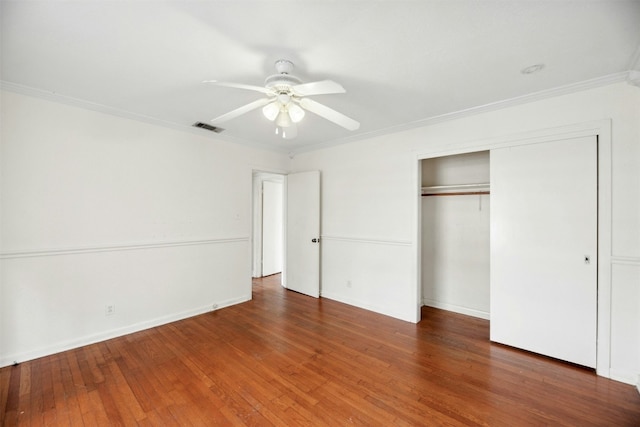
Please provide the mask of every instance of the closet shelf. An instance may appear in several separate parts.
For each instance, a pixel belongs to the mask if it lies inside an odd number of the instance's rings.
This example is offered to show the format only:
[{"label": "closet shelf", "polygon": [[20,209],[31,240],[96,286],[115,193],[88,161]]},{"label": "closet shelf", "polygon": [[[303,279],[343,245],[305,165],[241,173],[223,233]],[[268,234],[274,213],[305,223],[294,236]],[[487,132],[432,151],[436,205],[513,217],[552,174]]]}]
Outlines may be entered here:
[{"label": "closet shelf", "polygon": [[490,194],[490,183],[478,183],[476,184],[462,184],[450,185],[428,186],[422,187],[422,196],[437,196],[460,195],[475,195]]}]

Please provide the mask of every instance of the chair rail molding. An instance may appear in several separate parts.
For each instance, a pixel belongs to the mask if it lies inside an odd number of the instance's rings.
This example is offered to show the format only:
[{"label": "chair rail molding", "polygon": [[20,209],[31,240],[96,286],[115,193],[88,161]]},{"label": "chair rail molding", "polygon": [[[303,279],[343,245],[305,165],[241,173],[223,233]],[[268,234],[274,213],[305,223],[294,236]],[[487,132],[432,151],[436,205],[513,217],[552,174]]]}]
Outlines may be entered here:
[{"label": "chair rail molding", "polygon": [[16,250],[9,250],[0,252],[0,259],[6,259],[53,256],[81,254],[87,253],[112,252],[134,250],[142,250],[163,248],[184,246],[205,245],[244,242],[249,242],[249,236],[242,236],[240,237],[214,238],[210,238],[187,240],[180,240],[145,242],[114,244],[59,248],[38,249]]}]

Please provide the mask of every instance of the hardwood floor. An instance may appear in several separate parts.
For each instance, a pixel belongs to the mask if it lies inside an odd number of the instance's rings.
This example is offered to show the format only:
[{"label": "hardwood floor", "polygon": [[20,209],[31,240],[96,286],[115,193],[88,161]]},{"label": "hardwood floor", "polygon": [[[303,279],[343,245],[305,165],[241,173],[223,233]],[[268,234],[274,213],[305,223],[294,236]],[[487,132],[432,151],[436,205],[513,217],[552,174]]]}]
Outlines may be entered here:
[{"label": "hardwood floor", "polygon": [[130,335],[9,367],[0,370],[0,424],[7,426],[81,425],[202,426],[218,425],[257,426],[320,425],[415,426],[462,425],[503,426],[640,426],[640,396],[634,387],[601,378],[588,370],[488,342],[488,321],[423,307],[423,320],[417,326],[325,299],[317,300],[280,288],[278,275],[255,281],[253,301]]}]

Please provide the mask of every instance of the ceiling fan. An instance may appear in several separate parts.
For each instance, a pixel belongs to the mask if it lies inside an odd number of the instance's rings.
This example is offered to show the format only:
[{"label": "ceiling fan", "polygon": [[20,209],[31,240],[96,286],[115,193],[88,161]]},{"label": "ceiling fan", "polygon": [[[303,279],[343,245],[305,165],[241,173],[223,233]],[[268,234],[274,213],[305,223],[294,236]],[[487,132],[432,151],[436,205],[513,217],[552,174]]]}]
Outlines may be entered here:
[{"label": "ceiling fan", "polygon": [[292,61],[282,59],[275,62],[276,74],[266,78],[264,87],[249,85],[238,83],[222,82],[215,80],[207,80],[203,82],[228,87],[249,90],[264,93],[266,97],[254,101],[211,120],[215,125],[232,119],[260,107],[265,117],[276,124],[276,133],[286,139],[291,139],[297,137],[297,124],[305,117],[305,110],[309,111],[351,131],[359,129],[360,123],[348,117],[343,114],[307,97],[315,95],[346,93],[345,89],[339,84],[330,80],[325,80],[307,83],[302,83],[300,79],[291,74],[294,66]]}]

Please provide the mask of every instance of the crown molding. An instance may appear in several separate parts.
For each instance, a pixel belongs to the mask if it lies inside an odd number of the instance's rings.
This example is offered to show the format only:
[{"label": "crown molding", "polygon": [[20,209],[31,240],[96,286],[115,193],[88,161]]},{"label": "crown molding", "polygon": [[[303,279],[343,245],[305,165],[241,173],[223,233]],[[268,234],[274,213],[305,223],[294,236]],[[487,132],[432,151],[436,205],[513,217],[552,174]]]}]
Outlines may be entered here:
[{"label": "crown molding", "polygon": [[221,134],[217,134],[191,126],[163,120],[148,116],[72,97],[53,92],[40,89],[7,81],[0,80],[0,89],[53,102],[127,119],[188,133],[215,140],[242,145],[252,148],[278,152],[287,154],[287,151],[281,148],[253,142]]},{"label": "crown molding", "polygon": [[630,71],[627,78],[627,82],[632,85],[639,87],[640,87],[640,71],[637,71],[633,70],[631,71]]},{"label": "crown molding", "polygon": [[567,85],[528,94],[453,112],[426,118],[407,123],[349,137],[301,148],[290,154],[295,155],[340,145],[352,142],[391,134],[416,128],[429,126],[440,123],[515,106],[564,95],[627,81],[631,84],[630,77],[635,71],[625,71]]},{"label": "crown molding", "polygon": [[[222,134],[208,135],[208,131],[139,114],[67,96],[6,81],[0,81],[0,89],[64,104],[133,120],[213,139],[246,146],[252,148],[287,154],[293,159],[296,155],[372,138],[391,134],[416,128],[423,127],[484,113],[555,97],[622,82],[627,82],[636,86],[640,86],[640,71],[631,70],[612,74],[588,80],[482,105],[440,115],[434,116],[395,126],[315,144],[288,151],[281,148],[228,136]],[[640,48],[636,55],[635,63],[640,62]]]}]

